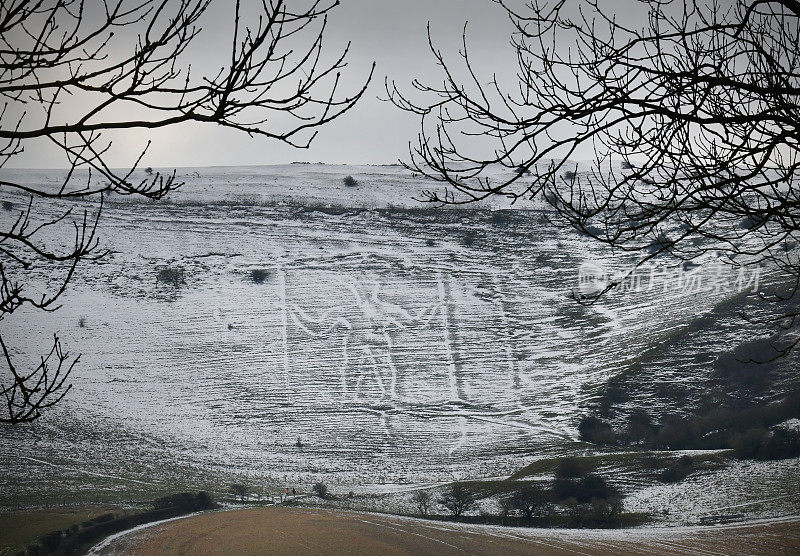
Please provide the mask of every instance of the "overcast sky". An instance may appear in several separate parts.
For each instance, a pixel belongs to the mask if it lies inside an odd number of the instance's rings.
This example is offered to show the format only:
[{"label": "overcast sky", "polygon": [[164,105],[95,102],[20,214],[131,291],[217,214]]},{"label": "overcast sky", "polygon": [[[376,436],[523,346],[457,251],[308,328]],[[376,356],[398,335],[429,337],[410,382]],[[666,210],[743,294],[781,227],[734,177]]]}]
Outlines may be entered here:
[{"label": "overcast sky", "polygon": [[[344,84],[351,91],[363,83],[374,60],[377,64],[376,73],[366,94],[355,108],[338,120],[322,129],[309,150],[299,150],[266,138],[252,138],[242,133],[207,124],[186,124],[154,131],[130,130],[112,136],[116,146],[106,159],[113,166],[128,167],[149,138],[154,142],[142,164],[155,167],[280,164],[295,161],[367,164],[391,163],[407,158],[409,141],[416,140],[419,124],[417,117],[401,111],[390,103],[378,99],[385,97],[384,80],[387,76],[407,91],[415,77],[429,84],[442,79],[427,45],[426,25],[430,22],[436,45],[456,63],[463,26],[468,21],[468,42],[473,61],[483,79],[490,80],[492,72],[513,72],[516,68],[515,52],[509,44],[512,26],[504,9],[491,0],[341,0],[341,5],[330,14],[327,47],[332,56],[352,40],[349,68],[345,70]],[[233,19],[232,0],[215,0],[203,24],[203,32],[191,50],[193,68],[228,52]],[[7,166],[55,168],[65,166],[63,154],[45,142],[26,144],[24,154],[13,158]],[[602,5],[610,10],[635,4],[634,0],[608,0]]]},{"label": "overcast sky", "polygon": [[[266,138],[251,138],[243,134],[212,125],[188,124],[155,131],[126,130],[124,134],[114,135],[115,149],[109,155],[111,165],[123,167],[131,163],[130,157],[150,138],[154,143],[143,163],[155,167],[276,164],[299,160],[332,163],[391,163],[407,154],[409,141],[416,138],[419,123],[416,118],[379,99],[385,96],[384,77],[388,76],[407,88],[415,77],[428,82],[440,79],[427,46],[426,27],[429,20],[440,48],[455,55],[460,45],[462,28],[465,22],[470,21],[470,43],[474,54],[489,76],[498,64],[510,67],[515,63],[514,54],[509,45],[511,27],[504,10],[489,0],[341,0],[341,5],[330,14],[326,45],[333,54],[352,40],[350,64],[345,71],[345,83],[351,90],[365,79],[374,60],[377,64],[376,73],[367,92],[358,105],[339,120],[323,128],[309,150],[298,150]],[[198,44],[210,54],[229,48],[229,34],[233,18],[229,0],[215,0],[213,11],[207,19]],[[57,168],[66,165],[62,153],[44,142],[25,144],[25,153],[10,160],[8,166],[21,167]],[[204,58],[204,52],[195,50],[192,56]]]}]

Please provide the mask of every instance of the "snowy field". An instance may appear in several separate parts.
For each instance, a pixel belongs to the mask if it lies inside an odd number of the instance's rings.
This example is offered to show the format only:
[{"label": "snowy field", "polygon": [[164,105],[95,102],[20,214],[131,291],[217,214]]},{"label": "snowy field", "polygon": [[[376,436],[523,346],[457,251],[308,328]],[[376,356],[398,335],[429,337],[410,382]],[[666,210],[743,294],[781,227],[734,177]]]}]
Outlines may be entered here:
[{"label": "snowy field", "polygon": [[[531,203],[507,212],[500,201],[466,209],[438,210],[413,201],[426,185],[401,167],[298,166],[181,169],[177,174],[187,185],[160,203],[115,196],[107,200],[98,234],[109,255],[80,269],[55,314],[24,311],[3,322],[3,333],[20,361],[33,361],[58,331],[67,350],[83,354],[64,403],[32,426],[0,429],[1,505],[33,504],[46,492],[46,499],[189,483],[197,479],[240,477],[267,485],[306,484],[322,479],[334,487],[379,490],[395,485],[508,475],[536,458],[583,451],[575,430],[582,408],[601,384],[688,326],[696,315],[710,313],[728,294],[642,292],[635,295],[614,294],[590,308],[569,299],[578,282],[578,265],[587,260],[601,260],[609,255],[577,233],[548,226],[544,208]],[[707,366],[717,354],[752,334],[732,315],[693,352],[667,354],[665,373],[681,365]],[[6,170],[4,174],[37,184],[56,180],[57,173]],[[20,195],[2,215],[4,226],[27,201]],[[41,201],[38,214],[56,215],[63,206]],[[345,188],[341,179],[350,173],[361,183],[357,188]],[[50,270],[42,268],[34,279],[46,284]]]}]

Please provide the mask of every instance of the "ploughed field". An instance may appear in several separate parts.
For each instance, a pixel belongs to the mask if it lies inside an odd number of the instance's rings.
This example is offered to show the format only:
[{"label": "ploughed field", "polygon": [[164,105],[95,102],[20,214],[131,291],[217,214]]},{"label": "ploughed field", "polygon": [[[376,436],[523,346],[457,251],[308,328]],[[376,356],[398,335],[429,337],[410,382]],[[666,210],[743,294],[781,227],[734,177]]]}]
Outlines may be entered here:
[{"label": "ploughed field", "polygon": [[[116,196],[107,199],[98,233],[107,257],[82,265],[55,313],[20,312],[2,323],[4,337],[20,363],[36,361],[58,331],[67,351],[83,355],[70,380],[74,386],[61,405],[31,426],[0,429],[0,505],[115,498],[118,492],[158,493],[166,487],[223,485],[236,476],[258,484],[309,484],[319,480],[343,489],[380,489],[381,484],[423,483],[507,475],[535,458],[582,451],[575,428],[584,407],[608,378],[654,354],[650,367],[671,373],[688,388],[699,388],[715,357],[753,334],[737,315],[715,312],[732,294],[728,292],[650,290],[612,295],[592,306],[580,306],[569,296],[578,286],[578,266],[586,260],[602,260],[610,254],[573,231],[555,229],[547,223],[547,209],[532,202],[509,211],[485,204],[467,209],[436,209],[411,200],[426,186],[400,167],[287,166],[179,170],[186,185],[161,203]],[[699,342],[663,352],[660,342],[692,327],[697,314],[716,319]],[[56,173],[16,171],[15,177],[37,183],[54,181]],[[34,270],[34,286],[53,282],[60,275],[48,266]],[[28,201],[19,195],[1,216],[4,226]],[[35,205],[40,215],[56,215],[66,206],[43,200]],[[360,186],[345,188],[341,179],[351,173]]]},{"label": "ploughed field", "polygon": [[90,554],[117,554],[154,555],[195,553],[212,554],[240,553],[301,554],[456,554],[463,553],[492,555],[559,554],[617,555],[622,554],[661,554],[665,555],[786,554],[800,551],[800,536],[797,519],[775,520],[750,524],[708,528],[692,527],[670,529],[660,528],[645,531],[571,530],[509,528],[429,521],[371,514],[278,508],[269,508],[207,514],[169,522],[125,535],[96,547]]}]

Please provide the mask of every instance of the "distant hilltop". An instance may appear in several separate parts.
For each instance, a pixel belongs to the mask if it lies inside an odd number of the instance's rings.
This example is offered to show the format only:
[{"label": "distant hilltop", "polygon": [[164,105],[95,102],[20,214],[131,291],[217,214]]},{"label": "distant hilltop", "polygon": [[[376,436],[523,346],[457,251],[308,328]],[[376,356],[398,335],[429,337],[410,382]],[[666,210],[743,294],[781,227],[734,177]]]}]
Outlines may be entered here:
[{"label": "distant hilltop", "polygon": [[304,161],[294,161],[289,164],[294,165],[315,165],[338,166],[345,166],[352,165],[356,166],[377,167],[402,167],[403,165],[399,163],[373,164],[359,164],[337,163],[312,162]]}]

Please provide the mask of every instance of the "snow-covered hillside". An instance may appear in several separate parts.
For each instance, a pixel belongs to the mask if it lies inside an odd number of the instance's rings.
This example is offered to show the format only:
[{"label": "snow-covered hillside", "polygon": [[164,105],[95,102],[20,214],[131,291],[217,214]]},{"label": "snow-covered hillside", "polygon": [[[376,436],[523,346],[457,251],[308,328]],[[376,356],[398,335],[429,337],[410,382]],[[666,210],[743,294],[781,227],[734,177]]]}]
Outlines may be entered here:
[{"label": "snow-covered hillside", "polygon": [[[428,482],[509,474],[532,458],[578,450],[575,427],[585,403],[601,384],[689,325],[695,316],[712,311],[729,293],[646,291],[613,295],[589,308],[570,300],[582,261],[607,259],[610,255],[576,233],[547,226],[543,207],[530,204],[499,212],[500,204],[443,211],[411,200],[428,185],[400,167],[299,166],[178,170],[186,185],[161,203],[118,197],[108,198],[98,234],[109,256],[81,267],[56,313],[21,312],[1,325],[19,360],[32,361],[57,330],[68,350],[84,354],[72,377],[73,388],[62,405],[28,428],[2,429],[3,500],[42,488],[29,478],[60,482],[64,492],[121,488],[116,482],[167,485],[193,473],[247,476],[266,483],[304,483],[321,478],[334,485]],[[714,354],[753,334],[731,314],[717,336],[707,336],[703,353]],[[687,352],[670,354],[670,365],[706,365]],[[11,171],[38,183],[55,179],[56,173]],[[40,213],[56,215],[59,207],[42,201]],[[361,185],[350,189],[341,182],[352,174]],[[43,269],[36,278],[43,283],[50,278]],[[18,208],[26,200],[10,199]]]}]

